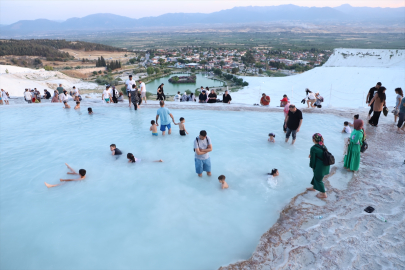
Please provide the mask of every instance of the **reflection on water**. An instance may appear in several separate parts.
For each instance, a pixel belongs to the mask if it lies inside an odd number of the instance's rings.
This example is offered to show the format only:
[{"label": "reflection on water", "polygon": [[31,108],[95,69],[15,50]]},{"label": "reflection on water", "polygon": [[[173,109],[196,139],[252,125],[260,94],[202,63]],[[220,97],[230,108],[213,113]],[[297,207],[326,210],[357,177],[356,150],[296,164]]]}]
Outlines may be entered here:
[{"label": "reflection on water", "polygon": [[193,92],[198,88],[202,86],[207,87],[216,87],[223,86],[223,82],[218,80],[208,78],[206,73],[196,73],[196,83],[191,83],[173,84],[168,81],[170,77],[177,76],[186,76],[186,73],[177,73],[173,74],[153,80],[146,85],[147,91],[155,94],[158,87],[161,83],[164,83],[164,90],[165,94],[175,95],[179,91],[183,94],[187,89]]}]

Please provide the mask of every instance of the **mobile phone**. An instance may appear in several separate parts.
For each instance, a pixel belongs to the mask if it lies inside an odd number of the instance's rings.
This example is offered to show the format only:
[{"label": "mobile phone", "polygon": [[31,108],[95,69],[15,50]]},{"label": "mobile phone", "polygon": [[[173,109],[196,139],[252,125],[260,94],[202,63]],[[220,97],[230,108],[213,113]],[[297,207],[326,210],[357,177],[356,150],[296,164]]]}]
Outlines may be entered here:
[{"label": "mobile phone", "polygon": [[364,211],[368,213],[372,213],[375,209],[373,207],[369,206],[365,208]]}]

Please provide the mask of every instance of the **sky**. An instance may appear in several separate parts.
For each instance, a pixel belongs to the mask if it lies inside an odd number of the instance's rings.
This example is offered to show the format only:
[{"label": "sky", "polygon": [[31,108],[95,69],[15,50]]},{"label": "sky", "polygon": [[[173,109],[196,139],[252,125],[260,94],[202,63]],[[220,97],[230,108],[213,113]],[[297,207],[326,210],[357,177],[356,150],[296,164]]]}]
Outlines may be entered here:
[{"label": "sky", "polygon": [[45,1],[31,0],[0,0],[0,24],[10,24],[22,20],[45,19],[61,21],[74,17],[83,17],[91,14],[100,13],[111,13],[132,18],[139,18],[153,16],[158,16],[167,13],[174,13],[178,12],[189,13],[208,13],[228,9],[239,6],[268,6],[288,4],[292,4],[300,6],[333,7],[339,6],[347,3],[353,6],[384,7],[401,7],[405,6],[405,0],[298,0],[211,0],[120,0],[116,1],[98,0],[49,0]]}]

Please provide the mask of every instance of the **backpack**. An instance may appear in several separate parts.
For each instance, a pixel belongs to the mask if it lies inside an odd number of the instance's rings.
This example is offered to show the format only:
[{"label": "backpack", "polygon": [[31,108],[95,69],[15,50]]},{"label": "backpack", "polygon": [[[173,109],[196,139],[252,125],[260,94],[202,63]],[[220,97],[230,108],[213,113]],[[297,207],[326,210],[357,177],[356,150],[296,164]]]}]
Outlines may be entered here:
[{"label": "backpack", "polygon": [[322,158],[323,163],[325,166],[329,166],[335,164],[335,159],[333,155],[325,148],[327,147],[322,147],[323,151],[323,160]]},{"label": "backpack", "polygon": [[[197,145],[199,148],[199,140],[197,136],[196,139]],[[206,136],[207,144],[210,144],[208,140],[208,136],[207,138]],[[194,153],[195,152],[195,148],[193,148]]]}]

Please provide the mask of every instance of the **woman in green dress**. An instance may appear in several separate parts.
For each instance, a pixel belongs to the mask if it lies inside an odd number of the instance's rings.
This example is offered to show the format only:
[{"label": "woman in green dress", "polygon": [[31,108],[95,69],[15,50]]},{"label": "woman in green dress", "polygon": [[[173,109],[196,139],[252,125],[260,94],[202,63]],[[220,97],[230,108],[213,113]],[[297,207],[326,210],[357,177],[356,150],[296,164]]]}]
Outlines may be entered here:
[{"label": "woman in green dress", "polygon": [[323,165],[323,153],[325,148],[322,135],[316,132],[312,137],[314,144],[311,148],[309,157],[310,159],[310,166],[313,170],[314,175],[313,176],[311,183],[314,186],[311,188],[307,188],[307,190],[312,191],[317,191],[321,192],[316,195],[319,198],[327,198],[327,194],[325,193],[325,189],[323,181],[324,176],[329,174],[330,170],[330,165]]},{"label": "woman in green dress", "polygon": [[364,124],[362,120],[358,119],[353,122],[354,129],[351,134],[350,137],[349,145],[348,146],[347,153],[344,158],[344,167],[349,171],[356,171],[359,169],[360,161],[360,151],[364,136],[365,136],[363,126]]}]

